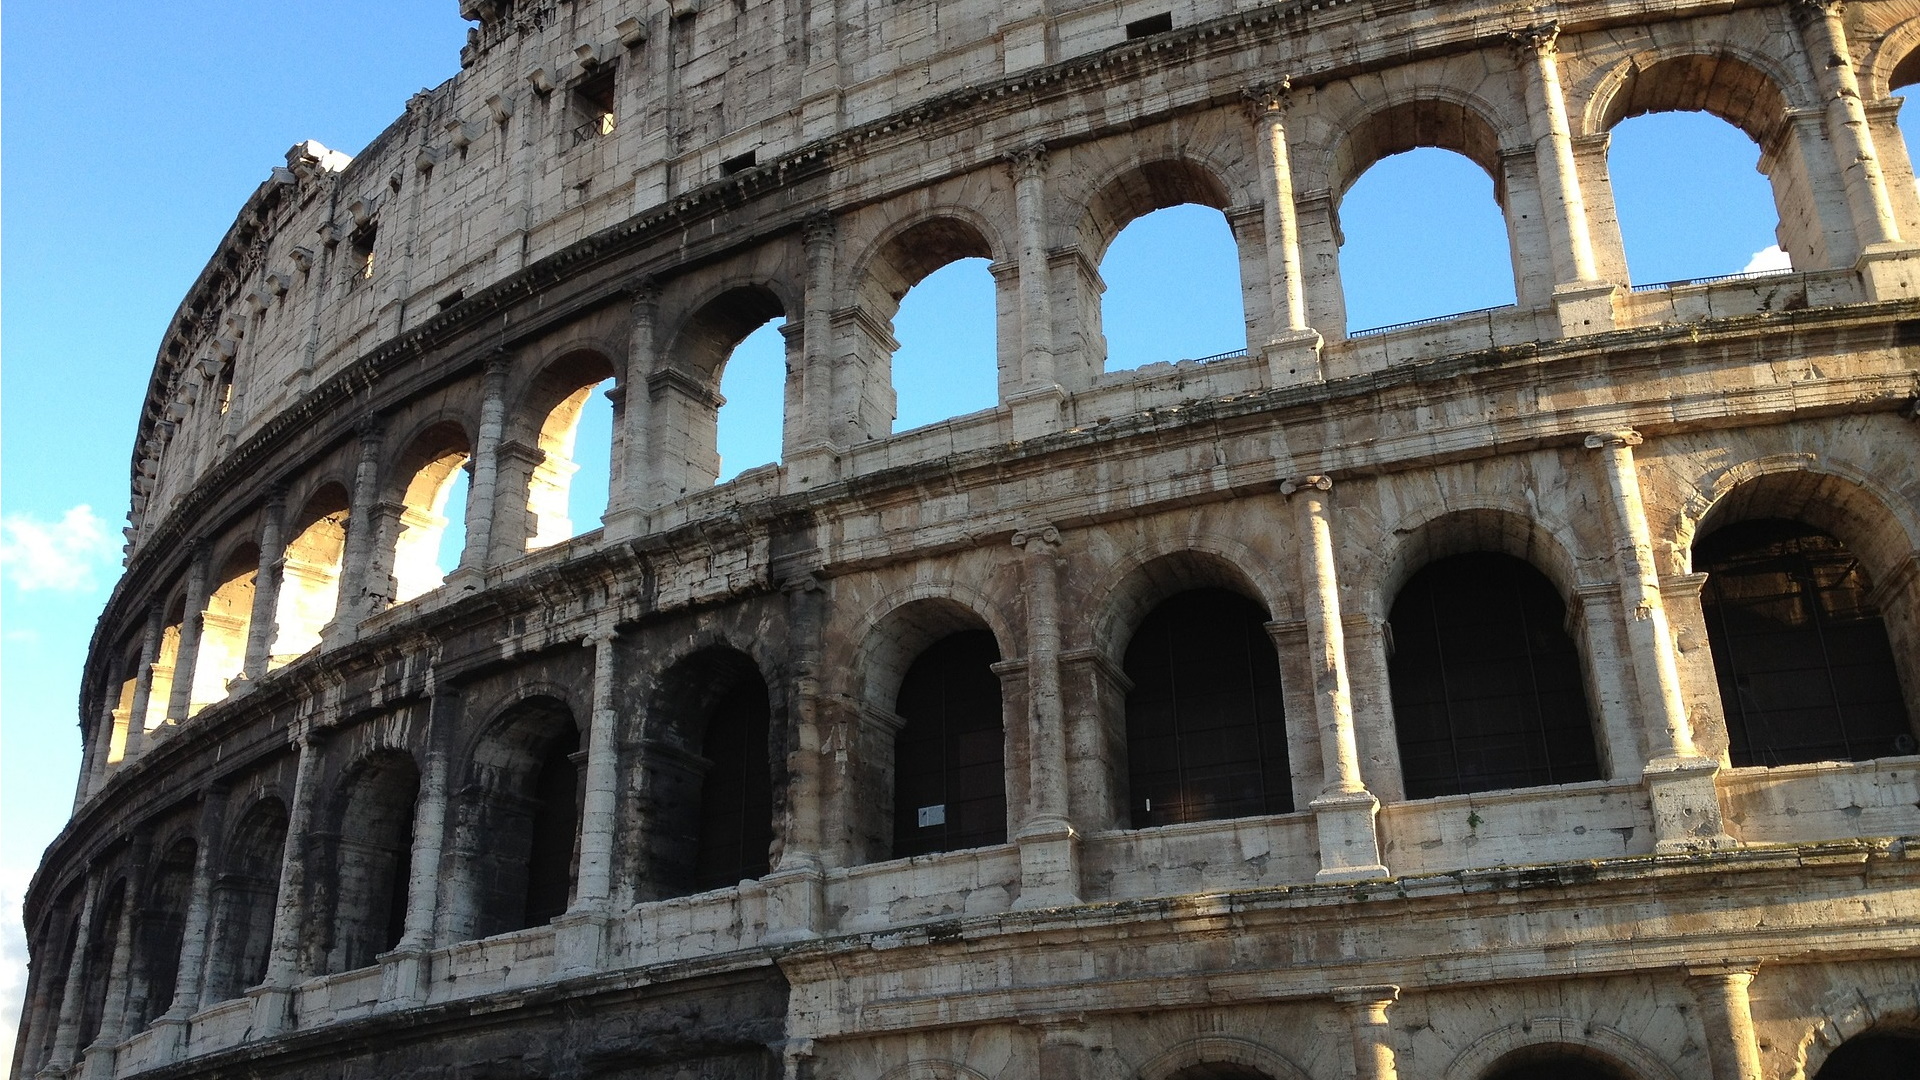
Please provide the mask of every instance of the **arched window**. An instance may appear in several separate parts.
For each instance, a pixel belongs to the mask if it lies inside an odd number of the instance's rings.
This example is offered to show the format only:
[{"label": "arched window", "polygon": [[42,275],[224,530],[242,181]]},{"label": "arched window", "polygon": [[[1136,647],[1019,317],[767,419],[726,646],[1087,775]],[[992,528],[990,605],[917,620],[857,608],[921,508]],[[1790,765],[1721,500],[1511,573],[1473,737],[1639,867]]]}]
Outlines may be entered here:
[{"label": "arched window", "polygon": [[318,646],[323,629],[331,622],[337,609],[348,516],[348,493],[337,484],[329,484],[311,497],[296,519],[297,530],[285,548],[279,590],[275,599],[275,629],[270,651],[269,668],[278,668]]},{"label": "arched window", "polygon": [[1342,196],[1338,208],[1341,280],[1345,296],[1348,333],[1422,319],[1515,304],[1515,277],[1499,186],[1486,169],[1464,154],[1431,146],[1421,146],[1383,158],[1368,167]]},{"label": "arched window", "polygon": [[[406,478],[400,497],[402,508],[392,554],[393,603],[404,603],[438,587],[459,562],[459,549],[449,551],[443,542],[450,532],[464,538],[465,503],[463,481],[470,454],[465,433],[453,424],[441,424],[422,434],[402,460],[400,474]],[[457,529],[449,529],[452,522],[459,523]]]},{"label": "arched window", "polygon": [[657,501],[668,503],[734,477],[743,471],[781,460],[788,372],[802,369],[797,332],[790,342],[786,337],[785,308],[771,288],[751,285],[732,288],[704,304],[679,330],[668,351],[668,367],[649,378],[650,424],[671,442],[656,447],[654,484]]},{"label": "arched window", "polygon": [[[1598,185],[1588,207],[1602,220],[1610,201],[1618,221],[1632,281],[1654,283],[1740,272],[1829,266],[1834,260],[1817,204],[1825,178],[1810,175],[1781,91],[1765,73],[1732,56],[1693,53],[1634,67],[1604,103],[1599,122],[1609,135],[1608,184]],[[1805,206],[1807,213],[1782,215],[1780,207]],[[1763,181],[1755,166],[1768,170]]]},{"label": "arched window", "polygon": [[871,318],[854,324],[855,345],[870,369],[891,373],[890,395],[879,385],[870,386],[864,397],[890,400],[861,402],[863,435],[874,436],[911,429],[995,406],[999,402],[997,311],[997,285],[988,270],[993,253],[985,236],[969,221],[943,216],[915,224],[887,241],[868,267],[858,302]]},{"label": "arched window", "polygon": [[177,666],[184,616],[185,602],[183,598],[175,601],[161,631],[149,682],[149,690],[143,730],[150,731],[164,722],[168,713]]},{"label": "arched window", "polygon": [[1503,554],[1484,552],[1439,558],[1414,575],[1399,592],[1389,616],[1389,670],[1397,737],[1408,798],[1418,798],[1599,779],[1599,760],[1576,647],[1564,628],[1566,606],[1550,581],[1525,561]]},{"label": "arched window", "polygon": [[902,681],[895,711],[905,722],[895,739],[894,857],[901,857],[1005,843],[1007,834],[1003,724],[999,677],[990,669],[1001,657],[992,632],[983,629],[958,632],[936,642],[915,660]]},{"label": "arched window", "polygon": [[192,667],[192,686],[188,715],[194,715],[202,709],[227,698],[229,681],[242,675],[251,620],[259,558],[258,549],[250,544],[235,551],[213,579],[217,584],[211,591],[202,617],[199,643]]},{"label": "arched window", "polygon": [[1914,730],[1904,702],[1885,625],[1870,599],[1872,587],[1858,560],[1839,540],[1810,526],[1783,519],[1759,519],[1727,525],[1695,543],[1694,568],[1709,575],[1701,598],[1729,735],[1729,755],[1735,766],[1771,766],[1821,760],[1859,760],[1915,752]]},{"label": "arched window", "polygon": [[119,932],[127,900],[126,881],[113,882],[99,905],[91,931],[86,969],[86,991],[77,1046],[83,1049],[91,1045],[101,1033],[110,984],[114,976]]},{"label": "arched window", "polygon": [[1913,1075],[1915,1062],[1920,1060],[1920,1036],[1904,1031],[1870,1030],[1848,1039],[1833,1051],[1816,1074],[1814,1080],[1907,1080]]},{"label": "arched window", "polygon": [[143,1028],[170,1009],[179,973],[179,967],[198,846],[193,839],[181,839],[169,847],[153,870],[141,921],[140,981],[144,989],[132,1029]]},{"label": "arched window", "polygon": [[720,404],[715,417],[715,444],[719,462],[714,483],[726,482],[751,469],[781,461],[789,343],[785,334],[786,322],[767,322],[747,336],[734,348],[723,371],[719,387]]},{"label": "arched window", "polygon": [[390,749],[370,755],[345,779],[335,814],[331,873],[324,876],[334,890],[329,931],[321,945],[328,974],[370,966],[378,954],[391,950],[403,935],[409,883],[409,866],[419,774],[411,756]]},{"label": "arched window", "polygon": [[[496,720],[475,750],[466,797],[471,800],[459,840],[462,886],[471,899],[471,923],[461,931],[463,936],[483,937],[544,924],[568,908],[574,879],[578,812],[578,729],[567,705],[551,697],[539,696],[520,702]],[[464,913],[449,912],[457,920]]]},{"label": "arched window", "polygon": [[1126,702],[1131,821],[1135,828],[1292,811],[1293,804],[1278,660],[1265,626],[1267,614],[1254,602],[1225,589],[1203,588],[1179,594],[1155,607],[1133,634],[1125,655],[1124,670],[1133,685]]},{"label": "arched window", "polygon": [[767,685],[751,659],[737,650],[715,646],[683,659],[662,675],[660,688],[647,713],[659,723],[659,750],[645,758],[650,820],[640,831],[644,845],[641,888],[644,898],[654,899],[725,887],[767,874],[773,831],[773,796],[770,701]]},{"label": "arched window", "polygon": [[[1098,257],[1098,272],[1079,274],[1080,305],[1089,331],[1091,354],[1086,358],[1087,376],[1152,363],[1207,358],[1245,348],[1249,338],[1238,244],[1223,213],[1233,200],[1221,179],[1191,160],[1163,160],[1144,163],[1111,181],[1090,202],[1081,229],[1090,257]],[[1057,353],[1072,343],[1054,342]]]},{"label": "arched window", "polygon": [[267,798],[251,807],[232,836],[213,898],[213,938],[204,1004],[238,997],[247,988],[265,980],[288,821],[286,809],[278,799]]},{"label": "arched window", "polygon": [[526,550],[533,550],[557,544],[598,526],[608,503],[613,442],[612,404],[604,392],[613,386],[614,373],[611,364],[597,353],[581,352],[566,356],[540,375],[531,392],[533,408],[543,411],[533,437],[540,455],[527,478]]},{"label": "arched window", "polygon": [[1186,202],[1147,213],[1127,223],[1108,247],[1098,269],[1107,289],[1101,299],[1101,322],[1107,345],[1105,370],[1132,369],[1151,363],[1211,357],[1245,348],[1248,336],[1242,295],[1238,247],[1224,214],[1210,201],[1205,204]]}]

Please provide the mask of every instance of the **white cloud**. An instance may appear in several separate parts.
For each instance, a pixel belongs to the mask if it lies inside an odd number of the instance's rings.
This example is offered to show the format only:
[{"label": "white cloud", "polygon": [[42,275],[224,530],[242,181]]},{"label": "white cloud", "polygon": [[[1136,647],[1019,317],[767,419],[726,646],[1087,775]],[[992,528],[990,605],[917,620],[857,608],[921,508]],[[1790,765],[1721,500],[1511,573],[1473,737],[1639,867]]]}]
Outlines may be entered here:
[{"label": "white cloud", "polygon": [[56,522],[43,521],[30,514],[10,514],[0,519],[0,566],[8,580],[21,590],[82,591],[94,588],[93,570],[111,554],[112,546],[105,523],[85,503],[70,509]]},{"label": "white cloud", "polygon": [[8,866],[0,869],[0,1060],[11,1060],[24,998],[27,967],[27,948],[21,916],[21,907],[31,870],[22,867]]},{"label": "white cloud", "polygon": [[1777,244],[1754,253],[1748,262],[1742,269],[1741,273],[1754,273],[1783,272],[1791,269],[1790,257]]}]

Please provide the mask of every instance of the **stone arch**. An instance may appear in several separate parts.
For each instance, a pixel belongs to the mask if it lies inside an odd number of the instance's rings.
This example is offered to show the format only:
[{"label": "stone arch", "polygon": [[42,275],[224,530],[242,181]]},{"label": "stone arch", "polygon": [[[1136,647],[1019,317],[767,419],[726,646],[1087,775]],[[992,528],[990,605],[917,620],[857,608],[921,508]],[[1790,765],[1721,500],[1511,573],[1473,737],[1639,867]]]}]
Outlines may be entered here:
[{"label": "stone arch", "polygon": [[132,897],[131,884],[124,874],[115,874],[104,883],[89,936],[89,952],[85,964],[85,997],[83,1001],[77,1046],[83,1050],[94,1042],[100,1034],[108,1005],[108,996],[117,963],[130,962],[131,958],[120,956],[118,934],[127,905]]},{"label": "stone arch", "polygon": [[404,603],[438,587],[445,578],[438,564],[440,542],[451,519],[445,514],[456,471],[467,467],[471,459],[473,444],[464,423],[447,419],[437,419],[425,424],[403,445],[407,448],[397,457],[388,482],[388,502],[400,506],[399,518],[386,533],[391,547],[392,602]]},{"label": "stone arch", "polygon": [[1090,265],[1097,266],[1116,237],[1130,222],[1155,211],[1185,204],[1197,204],[1224,212],[1233,205],[1233,190],[1220,167],[1197,151],[1175,155],[1138,156],[1108,171],[1088,186],[1089,193],[1083,202],[1077,228],[1082,253]]},{"label": "stone arch", "polygon": [[[662,336],[667,342],[646,389],[650,404],[649,428],[655,441],[650,453],[657,502],[664,504],[711,487],[720,476],[722,466],[718,446],[720,410],[726,402],[720,391],[723,371],[737,347],[752,333],[772,320],[795,316],[802,310],[800,299],[775,279],[747,278],[726,280],[693,299],[671,331]],[[788,379],[803,367],[798,331],[786,334]],[[783,416],[797,405],[783,387]]]},{"label": "stone arch", "polygon": [[1870,101],[1888,98],[1895,89],[1920,83],[1920,18],[1910,18],[1896,24],[1875,42],[1870,53],[1858,72],[1864,96]]},{"label": "stone arch", "polygon": [[1209,1074],[1202,1072],[1211,1066],[1226,1066],[1239,1071],[1230,1075],[1232,1080],[1309,1080],[1307,1073],[1281,1053],[1251,1040],[1229,1036],[1212,1035],[1198,1037],[1175,1045],[1138,1067],[1133,1074],[1134,1080],[1184,1080]]},{"label": "stone arch", "polygon": [[232,548],[222,561],[209,564],[217,569],[209,575],[206,606],[200,614],[200,634],[192,668],[188,716],[228,697],[228,683],[243,674],[252,619],[260,557],[258,545],[245,540]]},{"label": "stone arch", "polygon": [[1633,1080],[1680,1080],[1679,1074],[1653,1051],[1616,1029],[1588,1021],[1559,1017],[1531,1018],[1487,1033],[1459,1053],[1446,1067],[1442,1080],[1481,1080],[1510,1056],[1537,1048],[1567,1048],[1576,1054],[1603,1061]]},{"label": "stone arch", "polygon": [[421,770],[412,755],[404,750],[381,748],[368,751],[342,770],[325,816],[325,831],[315,838],[322,872],[317,875],[316,952],[324,974],[366,967],[400,940],[409,894],[409,864]]},{"label": "stone arch", "polygon": [[493,712],[468,748],[460,784],[445,921],[449,933],[460,939],[482,938],[542,924],[568,909],[576,873],[579,810],[581,733],[572,694],[552,685],[526,686]]},{"label": "stone arch", "polygon": [[1915,1010],[1915,991],[1911,985],[1892,989],[1862,987],[1844,996],[1837,1005],[1828,1009],[1806,1028],[1785,1054],[1791,1067],[1780,1075],[1798,1080],[1818,1080],[1820,1072],[1835,1051],[1852,1039],[1876,1032],[1920,1033],[1920,1011]]},{"label": "stone arch", "polygon": [[580,419],[595,388],[619,375],[611,352],[595,346],[579,346],[558,354],[529,380],[511,413],[510,442],[519,453],[502,454],[499,489],[505,496],[499,503],[504,520],[499,527],[503,543],[515,550],[534,550],[564,541],[574,535],[569,510],[572,476],[577,469],[575,451]]},{"label": "stone arch", "polygon": [[1402,514],[1384,534],[1389,543],[1374,556],[1370,582],[1357,582],[1373,615],[1385,619],[1394,598],[1420,568],[1447,556],[1487,550],[1512,556],[1532,565],[1552,582],[1570,608],[1577,602],[1576,589],[1581,583],[1573,529],[1561,519],[1541,514],[1524,504],[1491,496],[1468,496],[1427,503]]},{"label": "stone arch", "polygon": [[270,795],[255,799],[228,834],[212,901],[213,939],[208,958],[207,983],[202,1000],[209,1003],[238,997],[246,988],[260,983],[266,974],[289,819],[287,808],[278,797]]},{"label": "stone arch", "polygon": [[869,627],[852,660],[863,698],[870,707],[889,711],[907,669],[922,650],[947,635],[969,629],[983,629],[992,633],[1006,655],[1016,643],[1010,620],[984,595],[961,584],[921,582],[884,597],[870,608],[859,624]]},{"label": "stone arch", "polygon": [[960,1063],[939,1059],[920,1059],[897,1066],[881,1076],[880,1080],[990,1080],[987,1076]]},{"label": "stone arch", "polygon": [[774,707],[771,687],[754,658],[741,649],[716,641],[686,653],[658,674],[648,701],[642,785],[650,794],[642,825],[640,890],[647,899],[686,895],[765,875],[773,862],[776,761],[785,762],[784,732],[771,723]]},{"label": "stone arch", "polygon": [[1494,183],[1496,200],[1503,208],[1506,202],[1504,173],[1499,153],[1508,142],[1498,108],[1478,96],[1442,86],[1424,86],[1377,103],[1363,113],[1336,123],[1335,133],[1325,146],[1321,171],[1336,205],[1356,180],[1375,163],[1387,157],[1424,146],[1458,152],[1485,170]]},{"label": "stone arch", "polygon": [[1818,103],[1776,59],[1736,42],[1722,41],[1708,51],[1693,43],[1650,49],[1627,57],[1601,71],[1590,81],[1585,108],[1578,110],[1583,134],[1602,135],[1626,119],[1659,111],[1702,111],[1721,118],[1747,134],[1764,151],[1776,150],[1785,131],[1789,109],[1816,107]]},{"label": "stone arch", "polygon": [[349,520],[350,496],[346,486],[330,481],[315,488],[289,523],[275,605],[273,635],[269,651],[269,668],[281,667],[318,646],[323,631],[337,614],[347,530],[355,525]]},{"label": "stone arch", "polygon": [[130,1030],[139,1030],[170,1009],[177,985],[191,890],[201,839],[182,829],[156,848],[161,853],[149,872],[141,912],[137,972],[144,994],[138,995],[141,1008],[131,1018]]},{"label": "stone arch", "polygon": [[[1184,590],[1213,587],[1239,593],[1266,608],[1270,620],[1289,610],[1294,598],[1279,576],[1269,570],[1270,561],[1234,538],[1212,533],[1194,532],[1131,549],[1091,594],[1096,612],[1086,627],[1088,645],[1118,666],[1133,632],[1157,604]],[[1073,640],[1072,628],[1066,628],[1069,640]]]}]

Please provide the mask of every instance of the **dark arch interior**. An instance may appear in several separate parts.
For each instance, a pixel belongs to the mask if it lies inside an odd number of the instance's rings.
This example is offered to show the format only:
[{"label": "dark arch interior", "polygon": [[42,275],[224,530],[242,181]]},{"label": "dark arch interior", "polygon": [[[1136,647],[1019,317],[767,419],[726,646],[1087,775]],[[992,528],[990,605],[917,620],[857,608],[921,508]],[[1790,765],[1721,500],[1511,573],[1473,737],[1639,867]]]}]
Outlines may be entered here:
[{"label": "dark arch interior", "polygon": [[1235,1063],[1203,1063],[1184,1068],[1173,1074],[1168,1080],[1272,1080],[1265,1073],[1252,1067]]},{"label": "dark arch interior", "polygon": [[571,902],[579,814],[578,752],[579,732],[569,707],[552,697],[536,696],[519,703],[496,721],[475,751],[473,770],[473,825],[464,830],[463,847],[474,868],[475,907],[472,934],[481,938],[543,924],[565,911]]},{"label": "dark arch interior", "polygon": [[171,846],[154,871],[145,909],[142,913],[141,969],[145,988],[144,1006],[136,1015],[136,1027],[144,1027],[171,1007],[176,986],[198,845],[193,839],[182,839]]},{"label": "dark arch interior", "polygon": [[334,839],[334,871],[329,877],[337,883],[328,953],[328,971],[345,971],[371,965],[378,954],[392,949],[403,935],[408,891],[409,866],[419,774],[411,757],[398,752],[381,752],[368,759],[346,783],[346,793],[339,815],[339,833]]},{"label": "dark arch interior", "polygon": [[283,853],[287,837],[288,815],[279,799],[261,799],[249,810],[229,842],[224,871],[216,885],[214,938],[215,946],[208,971],[207,1001],[218,1001],[238,996],[247,987],[260,983],[266,976]]},{"label": "dark arch interior", "polygon": [[1911,1080],[1920,1064],[1920,1037],[1904,1032],[1868,1032],[1848,1040],[1832,1053],[1815,1076],[1815,1080]]},{"label": "dark arch interior", "polygon": [[1839,540],[1806,524],[1784,519],[1762,519],[1733,524],[1712,532],[1694,546],[1694,568],[1709,575],[1701,598],[1729,735],[1729,755],[1735,766],[1770,766],[1822,760],[1860,760],[1915,751],[1915,742],[1884,623],[1870,599],[1871,585],[1857,558]]},{"label": "dark arch interior", "polygon": [[901,857],[1004,843],[1007,835],[1003,729],[999,678],[989,667],[1000,659],[998,646],[990,631],[977,629],[952,634],[935,643],[913,662],[902,683],[895,711],[905,722],[895,741],[894,857]]},{"label": "dark arch interior", "polygon": [[769,871],[769,851],[772,838],[772,784],[768,748],[770,718],[766,686],[757,678],[738,685],[719,700],[708,717],[700,755],[710,764],[701,792],[699,846],[694,869],[695,890],[718,888],[763,876]]},{"label": "dark arch interior", "polygon": [[767,683],[750,657],[731,648],[713,647],[687,658],[665,673],[649,712],[660,719],[660,752],[650,756],[647,766],[654,826],[643,830],[648,866],[641,875],[660,898],[725,887],[768,873],[773,831],[772,717]]},{"label": "dark arch interior", "polygon": [[1566,609],[1554,586],[1534,567],[1510,555],[1482,552],[1440,558],[1417,573],[1400,591],[1389,616],[1390,678],[1398,740],[1407,795],[1416,798],[1599,779],[1599,761],[1576,648],[1564,628]]},{"label": "dark arch interior", "polygon": [[127,892],[125,880],[115,882],[105,894],[93,924],[86,963],[86,996],[84,1000],[78,1044],[82,1049],[89,1046],[101,1032],[117,944],[118,933],[123,919]]},{"label": "dark arch interior", "polygon": [[1588,1053],[1582,1053],[1563,1047],[1544,1047],[1521,1050],[1504,1058],[1484,1080],[1632,1080],[1624,1071]]},{"label": "dark arch interior", "polygon": [[1224,589],[1206,588],[1180,593],[1156,607],[1137,628],[1124,657],[1124,671],[1134,684],[1126,702],[1131,818],[1134,828],[1292,811],[1293,805],[1277,655],[1265,629],[1266,613],[1257,603]]}]

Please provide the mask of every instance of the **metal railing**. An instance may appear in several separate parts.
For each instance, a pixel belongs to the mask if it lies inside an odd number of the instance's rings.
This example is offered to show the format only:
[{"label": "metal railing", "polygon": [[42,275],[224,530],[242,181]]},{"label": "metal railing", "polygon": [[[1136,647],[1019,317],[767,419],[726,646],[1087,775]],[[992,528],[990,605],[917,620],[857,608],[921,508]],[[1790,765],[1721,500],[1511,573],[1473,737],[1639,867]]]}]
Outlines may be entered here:
[{"label": "metal railing", "polygon": [[1483,308],[1351,331],[1346,335],[1348,339],[1377,336],[1404,330],[1441,324],[1474,316],[1491,315],[1492,313],[1516,309],[1516,305],[1508,304]]},{"label": "metal railing", "polygon": [[1654,291],[1679,287],[1751,280],[1763,278],[1796,276],[1796,271],[1789,269],[1776,269],[1733,273],[1652,283],[1630,285],[1631,292],[1638,293]]}]

